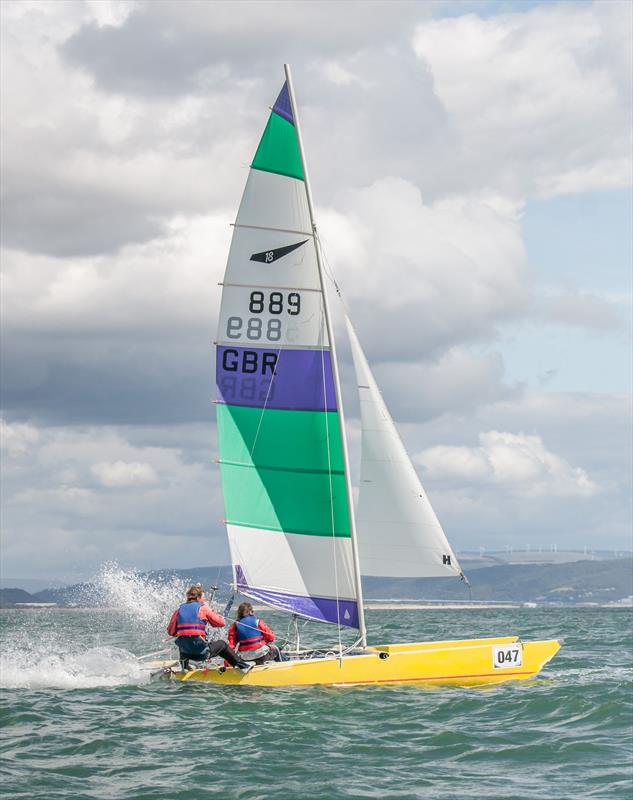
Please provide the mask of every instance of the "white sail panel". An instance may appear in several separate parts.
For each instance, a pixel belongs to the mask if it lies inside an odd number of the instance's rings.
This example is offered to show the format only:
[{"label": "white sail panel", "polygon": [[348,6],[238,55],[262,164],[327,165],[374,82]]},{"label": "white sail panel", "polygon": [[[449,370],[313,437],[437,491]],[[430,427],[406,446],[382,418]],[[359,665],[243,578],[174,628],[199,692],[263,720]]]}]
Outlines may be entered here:
[{"label": "white sail panel", "polygon": [[[320,287],[316,257],[312,236],[305,233],[288,233],[274,229],[238,227],[239,236],[234,236],[228,259],[233,268],[226,276],[229,281],[234,268],[239,274],[239,278],[242,283],[250,285],[264,285],[299,290],[303,289],[320,291]],[[280,249],[294,247],[295,249],[279,257]],[[272,253],[274,257],[272,260],[267,260],[266,255]],[[265,203],[265,197],[260,202]],[[263,260],[258,259],[263,254]]]},{"label": "white sail panel", "polygon": [[304,183],[294,178],[251,168],[236,220],[236,225],[248,225],[272,228],[305,235],[312,235],[312,230]]},{"label": "white sail panel", "polygon": [[[350,620],[357,615],[354,598],[354,580],[351,568],[351,544],[349,539],[337,539],[326,541],[305,536],[227,525],[228,535],[237,588],[244,593],[283,608],[285,597],[287,609],[313,618]],[[337,583],[332,583],[332,574],[337,574]],[[338,601],[338,613],[334,610]],[[336,573],[332,568],[337,563]]]},{"label": "white sail panel", "polygon": [[314,291],[280,289],[276,291],[272,287],[224,285],[218,332],[218,343],[224,345],[236,344],[259,347],[328,347],[327,332],[323,323],[322,297],[320,292]]},{"label": "white sail panel", "polygon": [[401,577],[436,577],[461,575],[461,568],[436,516],[379,391],[350,320],[346,318],[361,404],[362,442],[361,473],[357,513],[360,549],[361,573],[367,575]]}]

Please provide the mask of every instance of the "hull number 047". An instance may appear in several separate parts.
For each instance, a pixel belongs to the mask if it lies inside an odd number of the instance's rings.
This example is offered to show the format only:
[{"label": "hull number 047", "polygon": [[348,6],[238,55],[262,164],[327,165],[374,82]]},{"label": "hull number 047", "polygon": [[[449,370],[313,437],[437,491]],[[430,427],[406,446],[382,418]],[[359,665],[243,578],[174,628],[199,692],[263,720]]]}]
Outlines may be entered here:
[{"label": "hull number 047", "polygon": [[496,645],[492,646],[493,664],[493,669],[502,669],[522,667],[522,646],[516,643],[501,645]]}]

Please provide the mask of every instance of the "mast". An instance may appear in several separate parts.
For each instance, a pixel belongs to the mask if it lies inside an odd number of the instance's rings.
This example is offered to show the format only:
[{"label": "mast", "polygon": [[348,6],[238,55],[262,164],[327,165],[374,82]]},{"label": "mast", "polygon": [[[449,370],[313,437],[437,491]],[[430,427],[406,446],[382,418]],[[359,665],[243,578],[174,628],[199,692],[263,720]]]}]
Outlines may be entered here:
[{"label": "mast", "polygon": [[303,144],[299,117],[289,64],[284,64],[284,68],[293,115],[303,171],[308,206],[313,233],[318,271],[323,299],[326,324],[331,351],[333,373],[340,424],[340,431],[345,473],[352,547],[355,585],[357,599],[361,642],[364,648],[367,644],[366,627],[365,623],[356,522],[349,464],[349,457],[345,432],[345,422],[335,342],[330,313],[319,244],[316,227],[311,189]]}]

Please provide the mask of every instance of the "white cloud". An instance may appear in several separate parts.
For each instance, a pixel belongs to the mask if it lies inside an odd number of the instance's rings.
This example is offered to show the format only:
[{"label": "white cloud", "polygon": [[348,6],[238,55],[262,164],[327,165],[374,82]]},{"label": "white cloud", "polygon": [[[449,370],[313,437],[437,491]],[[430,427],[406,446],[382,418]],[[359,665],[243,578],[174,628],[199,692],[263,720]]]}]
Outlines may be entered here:
[{"label": "white cloud", "polygon": [[[164,0],[160,3],[139,0],[122,24],[108,27],[88,21],[68,41],[65,49],[68,56],[93,74],[99,86],[110,90],[142,94],[176,94],[183,91],[207,91],[214,78],[214,69],[221,65],[220,77],[252,75],[254,70],[262,72],[285,60],[295,64],[316,52],[325,57],[379,46],[385,41],[400,40],[416,21],[429,15],[434,10],[431,4],[396,0],[351,0],[328,7],[326,14],[320,0],[289,2],[282,0],[242,0],[237,10],[232,2],[178,2]],[[135,47],[139,40],[147,44],[146,48]],[[188,44],[187,50],[179,46],[184,39]]]},{"label": "white cloud", "polygon": [[[499,324],[528,317],[610,334],[619,319],[608,296],[555,287],[533,292],[520,217],[531,197],[623,185],[630,180],[630,4],[551,4],[506,15],[443,14],[443,3],[331,4],[255,2],[241,15],[233,3],[1,2],[3,101],[3,388],[9,422],[4,429],[5,560],[15,575],[92,564],[117,556],[138,567],[223,561],[226,550],[217,470],[212,470],[212,338],[231,229],[250,158],[282,79],[279,52],[292,61],[325,249],[382,387],[415,452],[430,453],[441,441],[451,452],[433,462],[429,486],[450,536],[460,546],[507,540],[518,530],[622,542],[629,536],[626,442],[630,413],[618,398],[528,393],[507,383],[501,356],[480,350],[495,340]],[[473,442],[480,431],[536,431],[507,440]],[[215,549],[200,551],[209,534]]]},{"label": "white cloud", "polygon": [[504,398],[510,398],[520,393],[520,387],[509,387],[504,382],[504,364],[498,353],[478,354],[461,347],[452,347],[435,360],[415,363],[385,362],[374,366],[374,373],[387,401],[400,420],[420,422],[440,415],[454,413],[472,413],[478,408]]},{"label": "white cloud", "polygon": [[[502,549],[508,545],[544,545],[555,542],[560,548],[577,549],[586,545],[595,548],[631,549],[631,522],[633,515],[631,489],[632,477],[631,398],[589,393],[558,393],[538,391],[525,392],[479,407],[470,413],[449,412],[421,424],[409,423],[400,428],[410,453],[426,453],[441,444],[456,458],[460,455],[464,465],[446,475],[434,477],[420,464],[420,475],[450,541],[458,548],[471,549],[482,546]],[[530,495],[518,484],[496,482],[488,460],[481,457],[480,431],[529,431],[529,435],[539,437],[545,449],[566,463],[571,481],[562,488],[570,493]],[[583,489],[574,484],[573,471],[576,467],[582,469],[597,490],[589,496],[577,493]],[[555,478],[543,477],[545,484],[556,485]]]},{"label": "white cloud", "polygon": [[99,462],[91,466],[91,471],[102,486],[113,488],[154,484],[158,482],[158,476],[150,464],[143,462],[133,462],[118,461],[114,462]]},{"label": "white cloud", "polygon": [[231,232],[228,217],[179,217],[171,222],[166,236],[150,242],[128,245],[120,254],[62,260],[48,256],[36,256],[16,250],[6,252],[3,261],[2,313],[5,330],[46,333],[54,330],[59,334],[111,333],[119,337],[132,332],[149,334],[159,329],[176,337],[195,329],[202,335],[213,328],[219,292],[217,285],[223,273]]},{"label": "white cloud", "polygon": [[[126,244],[161,237],[177,214],[235,213],[240,189],[235,164],[246,166],[254,150],[266,110],[282,78],[273,41],[302,41],[296,64],[303,102],[305,134],[318,198],[329,204],[343,186],[364,186],[371,178],[402,177],[422,187],[426,203],[456,195],[491,196],[521,204],[530,193],[548,194],[630,184],[630,48],[628,3],[562,4],[483,19],[473,14],[434,20],[426,19],[442,5],[373,3],[369,15],[350,2],[325,15],[318,3],[252,3],[247,14],[236,14],[233,3],[189,4],[184,15],[181,3],[8,3],[2,41],[4,222],[5,244],[33,252],[74,257],[115,251]],[[310,46],[297,34],[310,29]]]},{"label": "white cloud", "polygon": [[[320,226],[326,254],[339,280],[364,343],[373,357],[407,360],[465,339],[491,337],[496,322],[520,313],[528,302],[526,256],[516,213],[472,198],[462,198],[426,203],[415,185],[402,179],[389,178],[376,181],[367,187],[342,194],[336,209],[323,209]],[[376,326],[376,309],[380,309],[381,326]]]},{"label": "white cloud", "polygon": [[570,326],[576,326],[597,331],[614,331],[623,330],[625,326],[625,317],[621,312],[626,306],[610,299],[594,293],[581,292],[576,288],[569,287],[564,290],[550,293],[542,298],[536,313],[547,321]]},{"label": "white cloud", "polygon": [[180,97],[139,99],[131,95],[98,93],[90,76],[65,64],[58,50],[67,37],[91,17],[88,4],[60,3],[2,3],[17,12],[2,27],[3,110],[2,115],[3,243],[7,246],[33,252],[68,257],[114,252],[128,242],[143,242],[165,234],[169,221],[180,213],[193,215],[223,206],[228,197],[233,208],[240,197],[233,170],[255,146],[257,130],[244,130],[241,108],[248,105],[244,97],[235,109],[236,98],[229,88],[215,90],[202,101],[183,93]]},{"label": "white cloud", "polygon": [[218,472],[210,467],[214,441],[207,426],[168,426],[146,430],[130,426],[118,429],[109,426],[87,427],[43,427],[10,425],[9,429],[29,428],[29,448],[16,459],[3,459],[2,492],[2,538],[3,572],[8,576],[51,574],[86,577],[103,562],[115,556],[125,566],[144,568],[225,563],[227,555]]},{"label": "white cloud", "polygon": [[317,69],[325,79],[332,82],[333,84],[346,86],[353,83],[363,83],[362,78],[357,75],[337,61],[333,60],[326,60],[315,65],[315,69]]},{"label": "white cloud", "polygon": [[479,434],[479,446],[474,448],[449,446],[438,446],[427,449],[416,456],[417,462],[423,466],[431,479],[451,480],[472,483],[486,483],[528,497],[591,497],[600,489],[583,469],[571,466],[567,461],[546,448],[540,436],[493,431]]},{"label": "white cloud", "polygon": [[39,434],[37,428],[29,424],[23,423],[8,423],[3,419],[0,418],[0,447],[11,457],[17,457],[26,455],[39,440]]},{"label": "white cloud", "polygon": [[[222,276],[231,233],[229,215],[175,218],[166,237],[126,247],[114,254],[65,260],[13,250],[4,254],[2,308],[6,353],[5,397],[22,397],[27,386],[33,404],[28,412],[59,421],[153,419],[169,408],[182,419],[208,419],[211,392],[213,342]],[[503,385],[503,364],[497,356],[474,357],[458,344],[468,339],[494,339],[497,324],[528,308],[526,259],[516,208],[465,198],[426,204],[414,184],[400,179],[385,179],[360,190],[349,190],[336,208],[323,207],[321,229],[326,252],[337,275],[371,362],[419,363],[407,378],[420,388],[410,398],[412,408],[418,400],[427,413],[472,405],[508,394]],[[382,371],[399,384],[398,370],[385,365]],[[380,310],[380,325],[376,325],[376,309]]]},{"label": "white cloud", "polygon": [[570,3],[545,4],[525,12],[490,16],[484,19],[474,14],[425,22],[417,27],[413,43],[417,54],[431,69],[437,94],[455,126],[458,144],[456,159],[482,185],[493,181],[506,195],[523,196],[531,192],[546,195],[628,186],[632,178],[631,153],[631,4],[626,2],[597,2],[590,5]]}]

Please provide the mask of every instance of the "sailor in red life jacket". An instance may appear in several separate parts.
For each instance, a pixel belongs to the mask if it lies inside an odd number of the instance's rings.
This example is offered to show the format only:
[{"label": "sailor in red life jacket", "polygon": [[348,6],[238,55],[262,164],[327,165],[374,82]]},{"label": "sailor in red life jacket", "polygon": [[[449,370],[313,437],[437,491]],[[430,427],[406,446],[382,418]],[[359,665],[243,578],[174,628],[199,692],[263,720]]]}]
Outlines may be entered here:
[{"label": "sailor in red life jacket", "polygon": [[240,604],[237,611],[237,620],[229,629],[228,637],[229,645],[238,651],[241,658],[248,662],[262,663],[269,660],[281,661],[281,655],[278,647],[273,644],[276,634],[262,621],[254,616],[252,605],[245,602]]},{"label": "sailor in red life jacket", "polygon": [[173,613],[166,631],[171,636],[176,637],[176,643],[179,649],[181,668],[186,672],[189,668],[189,661],[204,661],[219,655],[232,666],[246,672],[253,666],[238,656],[225,640],[206,641],[206,624],[216,627],[224,627],[225,621],[223,617],[212,610],[206,604],[202,588],[198,586],[192,586],[187,591],[186,596],[187,600]]}]

